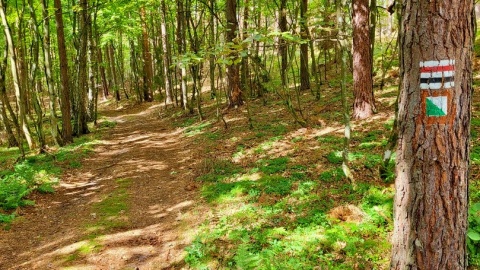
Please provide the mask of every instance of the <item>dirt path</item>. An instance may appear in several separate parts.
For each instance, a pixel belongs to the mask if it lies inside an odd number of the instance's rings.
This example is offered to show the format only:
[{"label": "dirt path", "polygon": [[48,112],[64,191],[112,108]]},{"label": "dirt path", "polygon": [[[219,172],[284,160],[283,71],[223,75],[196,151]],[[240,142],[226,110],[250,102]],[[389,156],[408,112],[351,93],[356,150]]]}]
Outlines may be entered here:
[{"label": "dirt path", "polygon": [[148,104],[136,106],[120,112],[116,111],[104,112],[109,120],[119,123],[116,127],[107,131],[99,145],[95,147],[95,153],[83,161],[82,168],[66,172],[56,193],[38,198],[36,206],[25,209],[22,217],[17,220],[9,231],[0,231],[0,269],[181,269],[183,265],[183,249],[193,238],[195,225],[202,221],[204,210],[199,202],[198,193],[193,186],[195,160],[199,160],[200,147],[187,138],[182,138],[182,130],[173,128],[165,119],[160,119],[158,106]]}]

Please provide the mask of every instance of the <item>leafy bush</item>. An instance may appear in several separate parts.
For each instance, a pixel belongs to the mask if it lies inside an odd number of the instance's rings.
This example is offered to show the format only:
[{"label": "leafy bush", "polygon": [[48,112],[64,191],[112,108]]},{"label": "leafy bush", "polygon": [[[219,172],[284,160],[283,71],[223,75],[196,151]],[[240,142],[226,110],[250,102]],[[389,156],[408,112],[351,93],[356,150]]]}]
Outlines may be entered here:
[{"label": "leafy bush", "polygon": [[471,204],[468,215],[469,228],[467,234],[467,247],[469,255],[469,260],[472,265],[480,265],[480,203],[476,203],[472,205]]}]

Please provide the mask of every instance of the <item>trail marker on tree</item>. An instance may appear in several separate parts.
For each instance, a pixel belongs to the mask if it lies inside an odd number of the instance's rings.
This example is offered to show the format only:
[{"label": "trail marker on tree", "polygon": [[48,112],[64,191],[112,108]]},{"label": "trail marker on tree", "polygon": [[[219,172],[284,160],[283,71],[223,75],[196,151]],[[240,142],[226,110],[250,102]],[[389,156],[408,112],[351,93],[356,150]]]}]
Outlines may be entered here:
[{"label": "trail marker on tree", "polygon": [[459,0],[450,1],[428,0],[404,0],[397,4],[401,11],[399,36],[400,52],[400,89],[398,111],[398,145],[397,149],[394,212],[394,228],[392,238],[391,269],[400,270],[429,269],[446,269],[465,270],[467,266],[466,235],[468,224],[468,185],[470,145],[470,125],[472,82],[472,42],[474,35],[473,1]]},{"label": "trail marker on tree", "polygon": [[453,115],[455,111],[452,105],[451,91],[455,86],[455,60],[447,59],[446,60],[434,61],[423,61],[419,63],[420,71],[420,88],[422,91],[422,114],[423,116],[419,122],[423,121],[426,125],[441,124],[451,124],[453,120]]}]

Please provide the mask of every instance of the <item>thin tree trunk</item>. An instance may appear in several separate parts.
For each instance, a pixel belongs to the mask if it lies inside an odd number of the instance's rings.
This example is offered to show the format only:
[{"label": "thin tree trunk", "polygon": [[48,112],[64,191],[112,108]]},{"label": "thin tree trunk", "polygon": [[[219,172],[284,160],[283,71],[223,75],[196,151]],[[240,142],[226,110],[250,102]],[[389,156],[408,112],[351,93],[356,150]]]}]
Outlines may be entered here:
[{"label": "thin tree trunk", "polygon": [[117,101],[120,101],[121,98],[119,89],[119,85],[117,75],[117,71],[115,63],[115,51],[114,47],[113,42],[110,42],[107,49],[109,64],[112,81],[113,88],[114,90],[114,94]]},{"label": "thin tree trunk", "polygon": [[50,51],[51,50],[50,45],[51,40],[50,35],[50,16],[48,10],[48,1],[42,0],[43,31],[43,44],[44,66],[45,75],[46,83],[49,95],[50,122],[50,132],[54,141],[56,145],[63,145],[62,139],[58,131],[59,129],[57,119],[57,114],[56,110],[58,99],[57,93],[55,89],[55,83],[52,76],[52,63]]},{"label": "thin tree trunk", "polygon": [[150,44],[148,32],[146,18],[145,9],[143,6],[140,10],[140,12],[142,27],[143,56],[144,64],[144,89],[143,93],[144,97],[144,100],[149,102],[153,101],[153,91],[152,87],[153,79],[153,75],[152,56],[150,48]]},{"label": "thin tree trunk", "polygon": [[353,0],[353,80],[354,90],[353,119],[364,119],[369,117],[376,111],[375,107],[373,91],[372,68],[372,53],[370,45],[369,8],[369,0]]},{"label": "thin tree trunk", "polygon": [[[21,134],[19,131],[19,140],[16,138],[9,121],[7,114],[7,105],[9,105],[8,97],[6,91],[5,78],[6,80],[6,73],[8,58],[8,54],[6,49],[2,60],[0,63],[0,96],[1,108],[0,106],[1,115],[0,117],[3,123],[5,130],[7,134],[8,146],[11,147],[19,146],[22,153],[23,153],[23,146],[18,142],[21,142]],[[18,127],[18,122],[17,125]]]},{"label": "thin tree trunk", "polygon": [[[177,6],[177,30],[176,28],[177,33],[176,40],[178,52],[178,55],[181,56],[185,53],[186,49],[185,38],[186,40],[185,14],[184,0],[176,0]],[[181,94],[182,106],[184,110],[188,110],[189,107],[187,93],[186,75],[187,77],[186,67],[182,64],[180,64],[179,67],[181,74],[180,73],[181,79]]]},{"label": "thin tree trunk", "polygon": [[88,90],[87,58],[88,36],[89,27],[88,26],[88,5],[87,0],[79,0],[80,11],[79,14],[79,41],[78,64],[78,75],[76,92],[76,100],[77,104],[76,109],[78,109],[74,112],[76,123],[75,134],[80,135],[89,133],[87,122],[87,109],[86,102]]},{"label": "thin tree trunk", "polygon": [[[286,77],[288,58],[288,48],[286,40],[282,37],[280,37],[279,40],[279,52],[281,59],[281,63],[280,72],[282,81],[282,85],[286,86],[286,81],[287,81]],[[287,0],[280,0],[279,20],[278,21],[280,33],[281,31],[282,33],[287,31],[287,7],[286,9]]]},{"label": "thin tree trunk", "polygon": [[210,7],[211,13],[209,19],[210,26],[209,29],[209,41],[208,39],[209,45],[210,54],[209,57],[209,73],[210,83],[211,99],[216,98],[217,93],[215,85],[215,70],[216,66],[215,61],[216,58],[214,53],[213,53],[215,45],[215,13],[214,15],[215,9],[215,0],[210,0]]},{"label": "thin tree trunk", "polygon": [[161,17],[162,15],[161,24],[162,40],[163,52],[163,74],[165,83],[166,99],[166,104],[172,104],[173,102],[172,79],[171,74],[169,69],[171,65],[171,48],[169,34],[167,31],[167,16],[165,0],[161,0]]},{"label": "thin tree trunk", "polygon": [[60,101],[62,116],[62,131],[63,143],[66,144],[73,142],[73,137],[72,135],[73,131],[71,123],[71,111],[69,84],[70,80],[68,70],[68,61],[66,52],[64,32],[62,9],[60,0],[54,0],[55,14],[55,18],[57,26],[57,35],[58,49],[60,65],[61,93],[60,97],[61,103]]},{"label": "thin tree trunk", "polygon": [[22,129],[23,135],[26,139],[29,147],[31,149],[35,148],[33,140],[32,140],[26,119],[26,113],[24,99],[25,99],[23,91],[20,84],[20,78],[17,71],[17,65],[15,49],[9,25],[8,24],[6,16],[6,8],[4,0],[0,0],[0,15],[4,29],[5,38],[6,38],[11,65],[11,69],[13,80],[16,98],[17,98],[17,106],[19,110],[18,121],[19,119],[19,125]]},{"label": "thin tree trunk", "polygon": [[[247,82],[248,79],[249,81],[249,72],[250,74],[249,67],[249,61],[248,57],[242,57],[241,68],[241,87],[244,91],[248,92],[251,97],[252,94],[250,90],[250,86]],[[242,34],[242,40],[244,40],[247,38],[248,32],[249,10],[250,6],[249,0],[245,0],[244,3],[244,13],[243,17]],[[248,51],[247,54],[248,56]]]},{"label": "thin tree trunk", "polygon": [[338,38],[340,47],[341,57],[341,93],[343,113],[344,129],[344,138],[342,156],[343,161],[342,164],[342,169],[345,175],[351,182],[354,189],[356,188],[356,184],[352,173],[351,172],[349,164],[349,148],[351,137],[351,127],[349,111],[347,100],[346,89],[347,71],[347,42],[345,39],[345,15],[343,11],[346,5],[345,0],[341,0],[339,4],[337,4],[337,25],[339,29],[338,34]]},{"label": "thin tree trunk", "polygon": [[37,83],[36,79],[38,71],[40,47],[39,36],[40,35],[38,30],[35,10],[33,8],[33,0],[28,0],[28,7],[30,15],[30,28],[33,32],[30,49],[31,51],[31,60],[29,78],[31,94],[32,101],[36,115],[35,123],[35,127],[37,132],[37,136],[39,143],[40,152],[44,152],[46,147],[46,143],[43,128],[43,114],[41,106],[40,98],[38,95]]},{"label": "thin tree trunk", "polygon": [[[300,46],[300,90],[308,90],[311,88],[310,81],[309,67],[308,58],[309,60],[308,53],[308,42],[303,42]],[[300,34],[302,39],[306,40],[309,38],[308,33],[307,15],[308,4],[308,0],[301,0],[300,11],[300,29],[301,33]]]}]

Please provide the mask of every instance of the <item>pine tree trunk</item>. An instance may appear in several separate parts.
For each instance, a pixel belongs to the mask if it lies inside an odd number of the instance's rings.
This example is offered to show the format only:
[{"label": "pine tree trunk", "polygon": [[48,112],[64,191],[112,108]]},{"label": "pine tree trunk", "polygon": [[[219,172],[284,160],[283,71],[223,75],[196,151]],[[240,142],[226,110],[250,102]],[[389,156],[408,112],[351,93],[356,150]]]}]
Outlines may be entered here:
[{"label": "pine tree trunk", "polygon": [[60,0],[54,0],[55,14],[55,18],[57,26],[57,35],[58,49],[60,65],[61,93],[60,97],[60,101],[62,116],[62,132],[63,142],[66,144],[73,142],[73,138],[72,135],[73,131],[71,123],[71,118],[70,89],[69,85],[70,81],[68,70],[68,60],[66,51],[63,20],[62,9]]},{"label": "pine tree trunk", "polygon": [[467,269],[466,238],[468,207],[468,189],[470,118],[472,85],[472,62],[471,64],[473,30],[472,1],[430,1],[426,0],[412,1],[403,1],[402,9],[400,37],[400,68],[401,90],[399,98],[398,128],[399,134],[396,163],[396,186],[393,243],[391,269]]},{"label": "pine tree trunk", "polygon": [[[238,53],[233,50],[228,56],[233,63],[227,66],[227,76],[229,99],[229,107],[232,108],[237,107],[243,105],[242,91],[240,87],[240,79],[239,66],[236,62],[238,57]],[[226,5],[226,14],[227,24],[226,43],[236,43],[235,39],[237,38],[238,27],[237,12],[237,4],[236,0],[227,0]]]},{"label": "pine tree trunk", "polygon": [[373,91],[372,70],[372,57],[370,43],[369,0],[353,0],[353,76],[354,94],[353,117],[355,119],[364,119],[370,117],[375,110]]}]

